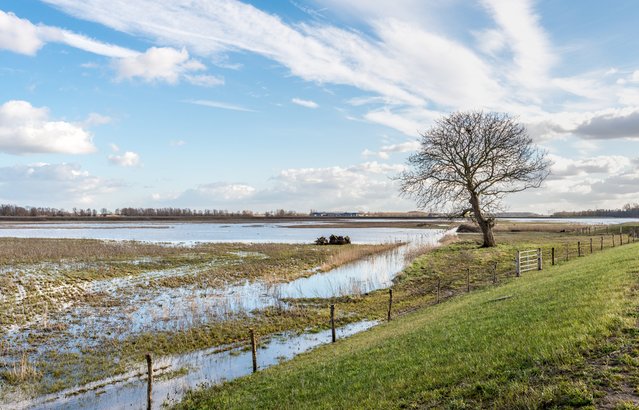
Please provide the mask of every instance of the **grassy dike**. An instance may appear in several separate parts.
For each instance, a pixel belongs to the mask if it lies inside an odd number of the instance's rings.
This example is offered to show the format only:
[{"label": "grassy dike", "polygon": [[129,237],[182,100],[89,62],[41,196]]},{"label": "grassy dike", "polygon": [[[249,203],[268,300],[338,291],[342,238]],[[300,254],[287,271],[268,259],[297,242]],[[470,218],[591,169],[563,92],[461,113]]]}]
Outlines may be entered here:
[{"label": "grassy dike", "polygon": [[299,356],[291,361],[225,384],[191,393],[175,408],[180,409],[223,408],[468,408],[538,408],[596,406],[612,408],[631,408],[630,401],[637,398],[639,354],[639,333],[637,329],[637,285],[639,281],[639,244],[628,244],[536,272],[530,272],[501,286],[487,288],[408,314],[363,333]]}]

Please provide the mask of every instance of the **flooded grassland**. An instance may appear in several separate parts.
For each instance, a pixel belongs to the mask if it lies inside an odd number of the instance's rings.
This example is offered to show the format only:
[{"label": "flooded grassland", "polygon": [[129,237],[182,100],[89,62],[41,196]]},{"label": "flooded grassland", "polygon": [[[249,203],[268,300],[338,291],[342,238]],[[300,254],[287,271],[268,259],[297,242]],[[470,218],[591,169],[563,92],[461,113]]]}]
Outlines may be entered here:
[{"label": "flooded grassland", "polygon": [[[245,346],[248,327],[254,328],[264,341],[271,335],[284,332],[290,340],[304,332],[317,332],[328,327],[327,303],[334,298],[353,297],[391,285],[392,277],[405,266],[406,244],[398,240],[379,244],[332,246],[277,243],[201,243],[179,244],[61,238],[0,238],[0,404],[41,408],[44,402],[31,399],[56,392],[66,392],[67,399],[93,389],[103,391],[106,384],[117,384],[130,377],[139,378],[138,368],[146,352],[153,352],[156,357],[179,357],[213,349],[218,354]],[[338,313],[339,326],[366,320],[371,313],[355,309]],[[167,366],[163,379],[189,379],[188,366]],[[427,235],[430,244],[444,231],[433,230],[437,235]]]}]

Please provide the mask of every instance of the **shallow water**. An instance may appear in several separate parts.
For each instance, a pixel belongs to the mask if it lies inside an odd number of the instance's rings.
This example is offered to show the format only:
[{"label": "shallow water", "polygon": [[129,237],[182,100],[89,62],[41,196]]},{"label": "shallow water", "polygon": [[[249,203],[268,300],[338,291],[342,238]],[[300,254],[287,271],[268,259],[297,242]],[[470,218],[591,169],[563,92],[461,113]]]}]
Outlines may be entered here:
[{"label": "shallow water", "polygon": [[162,223],[156,222],[122,223],[115,222],[111,223],[52,223],[34,224],[0,223],[0,237],[79,238],[117,240],[133,240],[153,242],[186,243],[205,242],[295,243],[311,243],[320,236],[339,235],[348,235],[354,243],[381,243],[401,241],[421,230],[408,228],[312,228],[296,229],[289,226],[309,225],[308,222],[291,223],[237,224],[205,223]]},{"label": "shallow water", "polygon": [[[160,408],[160,403],[178,401],[191,388],[208,384],[215,384],[247,375],[252,372],[251,352],[237,349],[217,353],[215,349],[209,349],[178,356],[161,358],[154,362],[154,369],[163,368],[162,374],[187,368],[186,374],[163,381],[159,374],[155,374],[156,381],[153,386],[153,395],[154,407]],[[88,391],[72,389],[39,398],[35,400],[12,404],[13,409],[29,409],[33,408],[53,410],[70,409],[92,409],[99,410],[133,408],[141,409],[146,407],[146,376],[136,376],[132,373],[129,378],[108,379],[91,384]],[[323,344],[330,343],[330,329],[321,332],[298,335],[285,334],[272,337],[270,341],[259,346],[257,352],[258,369],[266,368]],[[364,321],[337,328],[337,338],[344,338],[368,329],[378,323],[373,321]],[[139,372],[144,373],[144,369],[140,367]]]},{"label": "shallow water", "polygon": [[[339,222],[317,219],[308,221],[276,223],[266,221],[258,224],[252,223],[237,224],[178,222],[143,222],[65,223],[34,223],[0,222],[0,237],[82,238],[181,243],[208,242],[247,242],[310,243],[319,236],[338,235],[349,235],[354,243],[377,243],[390,242],[398,240],[403,241],[406,234],[409,235],[417,229],[405,228],[314,228],[292,229],[291,226],[314,225]],[[639,218],[501,218],[505,221],[536,222],[570,223],[590,225],[611,225],[628,222],[639,222]],[[347,222],[382,222],[391,220],[374,220],[363,218],[341,220]],[[397,221],[437,222],[432,220],[392,220]],[[451,221],[441,220],[443,225]]]}]

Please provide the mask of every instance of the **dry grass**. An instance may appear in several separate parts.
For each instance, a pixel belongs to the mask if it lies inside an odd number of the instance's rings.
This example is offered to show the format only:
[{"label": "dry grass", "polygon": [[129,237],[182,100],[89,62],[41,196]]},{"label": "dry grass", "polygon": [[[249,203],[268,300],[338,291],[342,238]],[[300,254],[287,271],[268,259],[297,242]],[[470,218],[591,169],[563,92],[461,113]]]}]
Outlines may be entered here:
[{"label": "dry grass", "polygon": [[389,251],[405,244],[403,243],[388,243],[390,244],[372,245],[362,245],[355,247],[351,245],[341,246],[338,251],[338,252],[328,256],[327,260],[320,266],[320,271],[325,272],[340,266],[379,253]]},{"label": "dry grass", "polygon": [[495,232],[553,232],[557,233],[564,232],[578,232],[585,226],[581,224],[571,223],[538,222],[520,222],[498,221],[494,227]]},{"label": "dry grass", "polygon": [[92,260],[131,258],[174,255],[184,251],[182,247],[168,246],[132,241],[108,241],[92,239],[68,239],[46,238],[0,238],[0,264],[33,263],[51,261],[58,262],[63,259]]},{"label": "dry grass", "polygon": [[42,375],[29,361],[26,353],[23,353],[19,361],[9,370],[0,373],[0,377],[10,384],[18,384],[39,379]]}]

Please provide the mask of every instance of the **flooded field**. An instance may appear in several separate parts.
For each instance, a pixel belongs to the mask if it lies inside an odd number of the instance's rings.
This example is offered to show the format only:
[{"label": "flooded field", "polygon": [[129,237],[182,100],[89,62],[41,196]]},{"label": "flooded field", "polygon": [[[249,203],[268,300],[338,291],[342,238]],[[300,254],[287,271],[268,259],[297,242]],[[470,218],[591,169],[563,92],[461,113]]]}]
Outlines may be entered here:
[{"label": "flooded field", "polygon": [[[145,350],[155,349],[166,376],[156,394],[175,399],[195,385],[240,376],[248,363],[241,350],[248,326],[256,327],[268,342],[262,350],[275,349],[273,354],[264,356],[262,365],[270,365],[325,341],[327,300],[343,297],[353,297],[390,286],[395,275],[405,267],[412,250],[435,246],[446,233],[446,229],[356,228],[343,232],[316,228],[292,229],[285,225],[157,224],[149,223],[100,226],[45,224],[23,229],[16,226],[0,230],[3,236],[66,238],[6,245],[16,247],[19,256],[5,255],[0,275],[0,303],[2,307],[0,334],[3,388],[0,397],[0,407],[49,408],[109,408],[136,404],[139,378],[121,376],[135,373]],[[316,237],[332,233],[349,235],[354,243],[371,244],[341,248],[310,245]],[[366,315],[344,312],[339,319],[346,335],[373,325]],[[93,257],[74,247],[117,247],[117,256]],[[72,242],[72,237],[117,240],[99,245],[89,239]],[[24,250],[29,243],[38,244],[32,255]],[[56,246],[68,257],[54,259]],[[122,242],[133,239],[156,245]],[[338,266],[326,270],[331,261]]]}]

